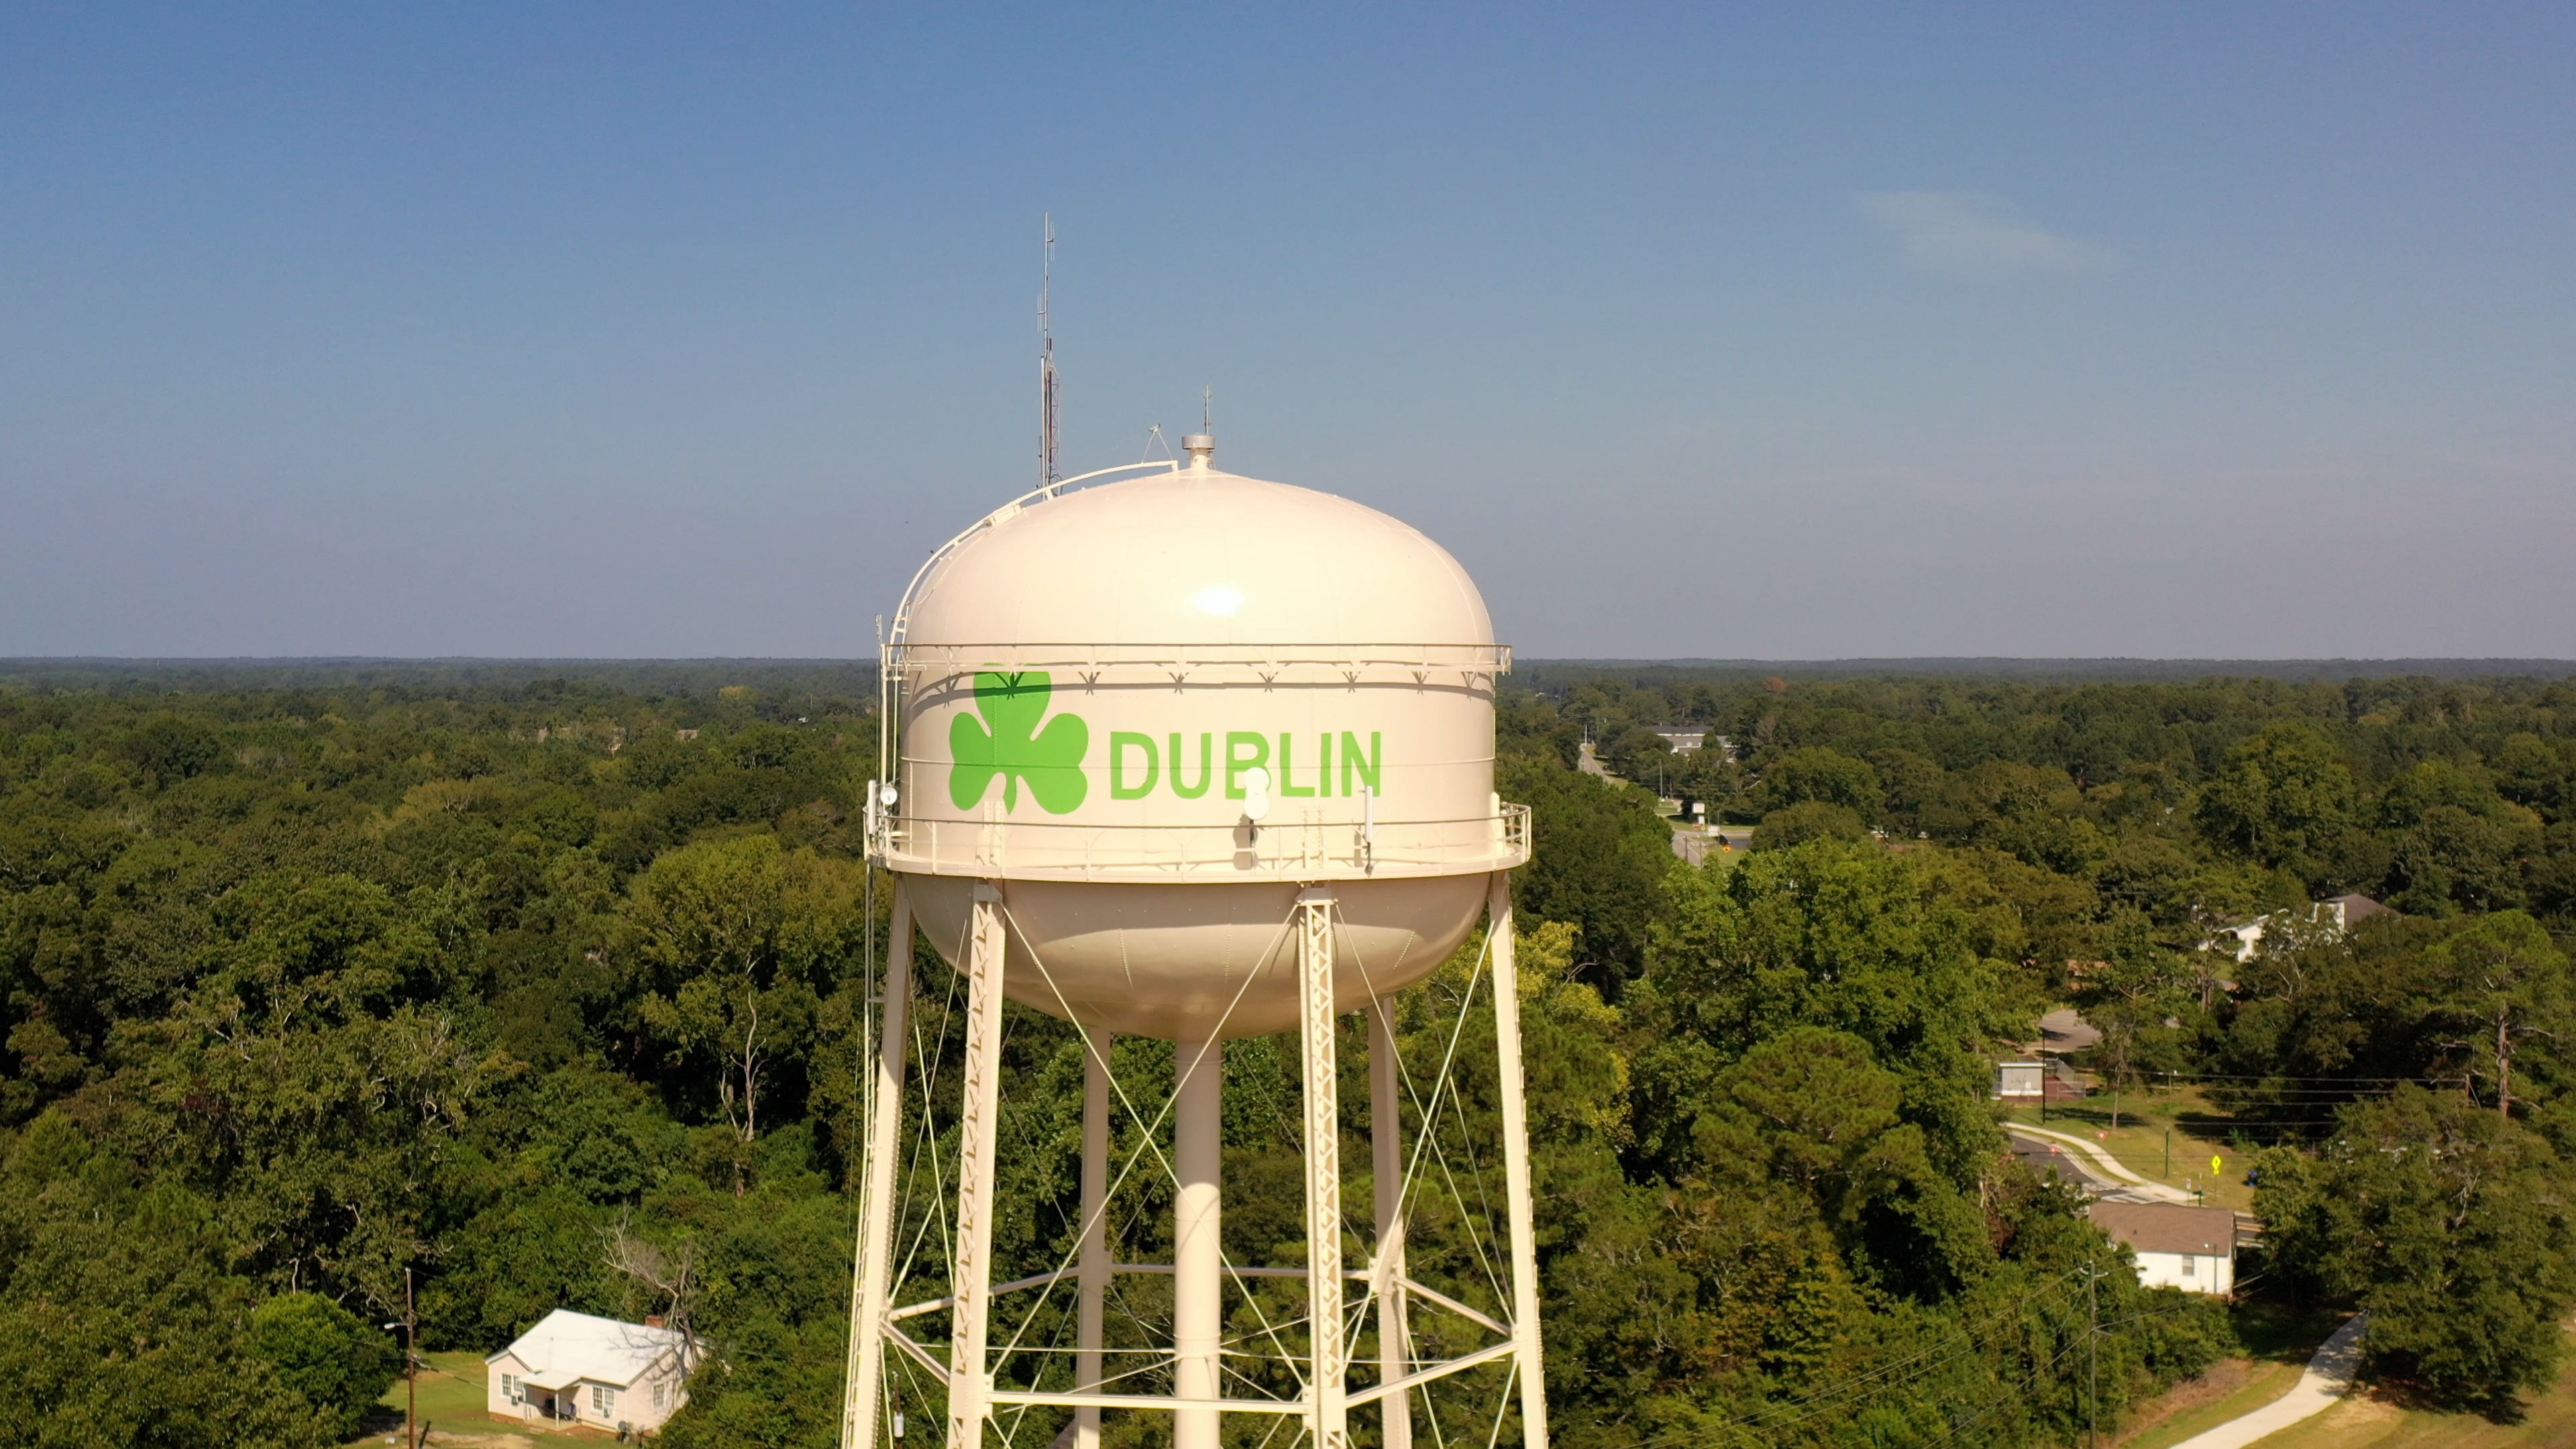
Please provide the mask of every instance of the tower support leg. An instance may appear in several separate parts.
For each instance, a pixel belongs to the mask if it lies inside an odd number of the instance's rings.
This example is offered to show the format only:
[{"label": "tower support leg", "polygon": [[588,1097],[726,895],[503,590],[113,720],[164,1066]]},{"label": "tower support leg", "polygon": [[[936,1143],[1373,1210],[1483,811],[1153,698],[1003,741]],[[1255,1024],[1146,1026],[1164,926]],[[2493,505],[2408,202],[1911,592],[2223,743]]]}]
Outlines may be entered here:
[{"label": "tower support leg", "polygon": [[[1081,1206],[1083,1229],[1077,1264],[1076,1389],[1081,1392],[1100,1392],[1103,1376],[1102,1351],[1106,1292],[1112,1269],[1106,1230],[1110,1089],[1108,1061],[1113,1039],[1107,1031],[1088,1031],[1084,1083],[1081,1176]],[[1101,1411],[1096,1405],[1074,1409],[1073,1449],[1098,1449]]]},{"label": "tower support leg", "polygon": [[1223,1043],[1218,1040],[1176,1043],[1175,1167],[1179,1180],[1175,1206],[1174,1255],[1174,1308],[1175,1398],[1211,1401],[1209,1408],[1182,1407],[1175,1414],[1174,1449],[1219,1449],[1221,1413],[1212,1403],[1221,1396],[1222,1287],[1221,1203]]},{"label": "tower support leg", "polygon": [[1309,1371],[1310,1431],[1315,1449],[1344,1449],[1348,1442],[1346,1395],[1348,1355],[1344,1321],[1339,1110],[1332,916],[1336,896],[1327,888],[1302,891],[1297,902],[1298,969],[1300,982],[1308,1264],[1312,1358]]},{"label": "tower support leg", "polygon": [[1547,1449],[1547,1432],[1533,1216],[1528,1153],[1514,931],[1508,872],[1495,872],[1491,878],[1488,904],[1490,956],[1493,968],[1498,1070],[1513,1285],[1514,1358],[1522,1404],[1524,1449]]},{"label": "tower support leg", "polygon": [[1003,1011],[1004,933],[1000,891],[987,881],[975,886],[970,931],[966,1054],[962,1076],[961,1158],[956,1241],[953,1265],[947,1449],[980,1449],[991,1378],[985,1364],[989,1325],[992,1222]]},{"label": "tower support leg", "polygon": [[[1380,1382],[1393,1382],[1412,1371],[1405,1283],[1403,1196],[1404,1158],[1401,1134],[1401,1077],[1394,1039],[1394,1001],[1390,996],[1373,1000],[1369,1007],[1371,1139],[1377,1254],[1372,1273],[1377,1300]],[[1398,1390],[1381,1399],[1384,1449],[1412,1449],[1409,1391]]]},{"label": "tower support leg", "polygon": [[882,1025],[866,1101],[867,1140],[864,1149],[841,1449],[875,1449],[884,1355],[883,1322],[888,1303],[894,1230],[895,1174],[899,1154],[908,1012],[912,991],[912,921],[908,894],[897,876],[882,989]]}]

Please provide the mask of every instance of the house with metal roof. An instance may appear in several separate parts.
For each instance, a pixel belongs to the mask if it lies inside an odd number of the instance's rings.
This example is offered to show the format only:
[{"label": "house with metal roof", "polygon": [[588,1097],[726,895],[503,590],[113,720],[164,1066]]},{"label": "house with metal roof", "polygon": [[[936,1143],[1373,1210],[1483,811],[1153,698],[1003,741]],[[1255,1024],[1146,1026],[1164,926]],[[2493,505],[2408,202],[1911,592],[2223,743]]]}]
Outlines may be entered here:
[{"label": "house with metal roof", "polygon": [[638,1324],[557,1309],[487,1360],[487,1408],[497,1418],[578,1423],[618,1432],[641,1433],[658,1429],[686,1400],[686,1381],[693,1351],[686,1336],[653,1320]]}]

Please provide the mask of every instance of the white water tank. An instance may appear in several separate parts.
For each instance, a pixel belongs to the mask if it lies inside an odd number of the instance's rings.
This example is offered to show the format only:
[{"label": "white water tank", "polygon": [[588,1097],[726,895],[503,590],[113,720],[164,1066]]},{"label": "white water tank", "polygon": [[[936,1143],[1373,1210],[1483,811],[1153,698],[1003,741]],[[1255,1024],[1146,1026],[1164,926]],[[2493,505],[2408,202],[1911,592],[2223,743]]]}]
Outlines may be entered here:
[{"label": "white water tank", "polygon": [[1345,1010],[1421,978],[1459,944],[1483,909],[1489,875],[1527,860],[1526,814],[1493,793],[1493,689],[1508,663],[1475,585],[1448,552],[1408,525],[1342,497],[1215,471],[1195,436],[1192,466],[1153,476],[1026,498],[991,515],[934,557],[913,584],[886,651],[895,804],[872,824],[872,853],[906,878],[917,921],[943,956],[960,963],[976,884],[995,883],[1008,915],[1005,992],[1026,1005],[1113,1031],[1187,1041],[1291,1030],[1299,1019],[1288,925],[1300,889],[1327,884],[1337,896],[1336,995]]}]

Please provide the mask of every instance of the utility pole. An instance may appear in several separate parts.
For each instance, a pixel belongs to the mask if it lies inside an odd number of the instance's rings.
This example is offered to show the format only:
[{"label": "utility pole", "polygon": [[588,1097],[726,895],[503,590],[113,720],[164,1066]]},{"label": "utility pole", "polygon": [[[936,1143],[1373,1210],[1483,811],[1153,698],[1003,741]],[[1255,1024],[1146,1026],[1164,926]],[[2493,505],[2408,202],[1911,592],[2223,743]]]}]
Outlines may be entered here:
[{"label": "utility pole", "polygon": [[2162,1175],[2169,1180],[2171,1168],[2171,1147],[2172,1127],[2169,1123],[2164,1132],[2164,1163]]},{"label": "utility pole", "polygon": [[2099,1338],[2098,1283],[2103,1274],[2098,1268],[2088,1268],[2087,1286],[2088,1306],[2088,1430],[2091,1449],[2100,1449],[2098,1422],[2098,1342]]},{"label": "utility pole", "polygon": [[385,1323],[383,1327],[388,1330],[399,1327],[404,1330],[404,1374],[406,1389],[405,1449],[419,1449],[420,1439],[417,1430],[416,1397],[416,1318],[413,1287],[413,1269],[405,1267],[405,1317],[402,1321]]}]

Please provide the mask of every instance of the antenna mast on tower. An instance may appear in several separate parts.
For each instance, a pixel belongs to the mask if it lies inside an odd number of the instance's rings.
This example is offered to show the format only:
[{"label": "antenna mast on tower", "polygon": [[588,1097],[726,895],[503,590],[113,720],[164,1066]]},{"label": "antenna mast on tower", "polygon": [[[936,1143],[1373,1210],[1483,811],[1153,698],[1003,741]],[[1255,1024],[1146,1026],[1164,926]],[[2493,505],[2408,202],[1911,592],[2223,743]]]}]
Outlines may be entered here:
[{"label": "antenna mast on tower", "polygon": [[1041,296],[1037,305],[1041,346],[1040,370],[1041,420],[1040,456],[1042,489],[1053,489],[1061,478],[1058,462],[1058,416],[1057,375],[1053,355],[1050,310],[1052,254],[1055,241],[1049,212],[1045,217]]}]

